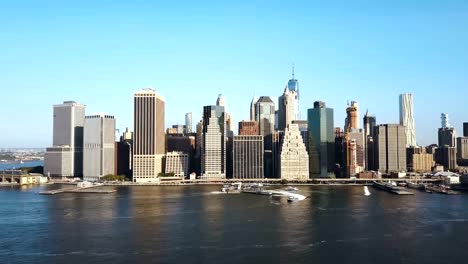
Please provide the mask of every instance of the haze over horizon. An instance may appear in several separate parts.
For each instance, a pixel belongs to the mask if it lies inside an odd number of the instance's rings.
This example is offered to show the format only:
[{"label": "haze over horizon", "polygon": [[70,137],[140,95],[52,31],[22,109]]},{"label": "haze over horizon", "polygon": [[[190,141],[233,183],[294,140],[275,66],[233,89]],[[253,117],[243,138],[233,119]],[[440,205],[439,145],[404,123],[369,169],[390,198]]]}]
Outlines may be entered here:
[{"label": "haze over horizon", "polygon": [[338,1],[238,1],[230,3],[215,1],[190,2],[178,1],[155,3],[151,1],[97,1],[86,0],[75,3],[52,0],[41,1],[21,0],[0,3],[0,23],[3,33],[0,37],[0,77],[2,124],[5,132],[0,141],[0,148],[27,147],[47,147],[51,145],[53,105],[70,99],[87,105],[87,114],[105,112],[115,116],[119,130],[133,126],[133,93],[149,85],[166,98],[166,126],[184,122],[184,114],[192,111],[194,124],[200,120],[203,106],[215,104],[218,94],[224,94],[228,110],[236,123],[249,118],[249,107],[253,95],[279,97],[291,75],[291,64],[295,63],[295,75],[300,85],[302,119],[306,118],[307,109],[313,107],[313,102],[319,100],[334,108],[335,126],[344,127],[347,101],[359,101],[361,123],[366,110],[376,115],[378,124],[399,122],[398,95],[406,92],[413,93],[417,143],[421,145],[436,143],[441,113],[449,113],[452,125],[462,134],[462,122],[468,122],[465,100],[468,96],[468,34],[468,2],[459,0],[437,1]]}]

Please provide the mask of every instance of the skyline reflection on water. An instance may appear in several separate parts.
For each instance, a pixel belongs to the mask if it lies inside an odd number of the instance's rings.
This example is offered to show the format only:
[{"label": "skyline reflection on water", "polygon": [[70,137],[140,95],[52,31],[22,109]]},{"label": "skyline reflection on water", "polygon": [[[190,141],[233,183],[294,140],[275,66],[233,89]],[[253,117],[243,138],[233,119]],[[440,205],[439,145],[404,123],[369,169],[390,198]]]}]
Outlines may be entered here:
[{"label": "skyline reflection on water", "polygon": [[153,187],[118,187],[115,194],[67,194],[44,196],[37,194],[42,190],[60,187],[54,184],[44,186],[0,187],[0,220],[4,227],[0,239],[0,263],[85,263],[89,262],[110,263],[130,263],[134,262],[167,263],[181,262],[190,263],[262,263],[266,262],[317,263],[463,263],[468,255],[464,249],[468,242],[468,209],[468,195],[447,196],[436,194],[417,193],[413,196],[398,196],[370,188],[372,195],[368,197],[364,196],[362,187],[341,186],[299,186],[301,193],[311,197],[303,201],[288,203],[282,198],[244,194],[234,195],[223,195],[210,193],[219,190],[219,186]]}]

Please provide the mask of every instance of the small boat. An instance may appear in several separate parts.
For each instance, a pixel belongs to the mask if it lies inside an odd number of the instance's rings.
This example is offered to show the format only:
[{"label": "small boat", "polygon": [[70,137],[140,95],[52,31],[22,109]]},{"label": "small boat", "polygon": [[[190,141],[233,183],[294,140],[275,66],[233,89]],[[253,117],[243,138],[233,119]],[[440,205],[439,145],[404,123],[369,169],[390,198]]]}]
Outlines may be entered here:
[{"label": "small boat", "polygon": [[284,190],[290,192],[295,192],[299,191],[299,189],[295,187],[289,187]]},{"label": "small boat", "polygon": [[300,200],[296,197],[294,196],[289,196],[287,199],[288,202],[292,202]]},{"label": "small boat", "polygon": [[366,196],[370,196],[371,194],[367,186],[364,186],[364,195]]}]

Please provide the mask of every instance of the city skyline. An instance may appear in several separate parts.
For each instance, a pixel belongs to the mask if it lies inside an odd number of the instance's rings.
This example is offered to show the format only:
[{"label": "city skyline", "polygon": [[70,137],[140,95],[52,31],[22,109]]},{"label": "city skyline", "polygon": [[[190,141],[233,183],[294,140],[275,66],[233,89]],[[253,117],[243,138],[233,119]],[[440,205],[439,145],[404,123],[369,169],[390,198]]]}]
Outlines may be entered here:
[{"label": "city skyline", "polygon": [[[0,23],[7,25],[4,36],[8,40],[0,43],[3,52],[0,67],[0,83],[5,101],[0,106],[6,128],[0,148],[25,147],[46,147],[52,144],[50,105],[67,100],[74,100],[87,106],[87,116],[104,110],[117,118],[117,128],[133,127],[131,97],[134,92],[150,85],[167,98],[166,128],[178,123],[183,125],[185,113],[193,112],[193,124],[201,120],[202,106],[213,104],[218,94],[223,94],[234,122],[249,119],[249,105],[253,95],[276,97],[281,95],[291,76],[291,66],[295,63],[295,78],[300,82],[302,119],[315,100],[325,101],[329,107],[335,109],[335,127],[344,127],[346,101],[357,100],[361,108],[361,116],[367,109],[375,115],[380,124],[398,123],[398,94],[411,92],[414,96],[414,115],[417,126],[416,138],[419,145],[436,144],[440,113],[449,113],[454,127],[460,135],[466,116],[463,99],[468,95],[467,59],[468,53],[465,49],[468,39],[464,33],[468,3],[452,0],[441,5],[430,1],[393,1],[389,3],[367,3],[360,6],[343,1],[338,9],[330,3],[311,3],[304,1],[289,3],[268,3],[268,8],[262,8],[263,1],[228,4],[188,3],[182,8],[173,3],[153,4],[142,0],[142,5],[128,6],[113,2],[112,13],[105,4],[83,1],[78,4],[65,3],[58,5],[46,2],[41,4],[43,12],[34,12],[39,3],[31,2],[29,11],[24,11],[21,4],[14,2],[2,3],[0,10]],[[274,19],[292,8],[296,10],[295,20]],[[286,36],[294,36],[295,41],[285,41]],[[113,100],[105,100],[110,93]],[[218,21],[215,27],[210,21]]]}]

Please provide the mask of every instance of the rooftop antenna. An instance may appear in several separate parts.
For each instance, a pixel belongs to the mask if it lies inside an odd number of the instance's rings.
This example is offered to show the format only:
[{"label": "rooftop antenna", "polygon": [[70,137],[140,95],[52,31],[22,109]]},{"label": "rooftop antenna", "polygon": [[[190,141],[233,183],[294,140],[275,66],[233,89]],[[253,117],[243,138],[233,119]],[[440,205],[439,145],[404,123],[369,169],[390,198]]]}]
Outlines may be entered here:
[{"label": "rooftop antenna", "polygon": [[294,81],[295,77],[295,68],[294,70],[295,66],[293,61],[292,66],[292,78]]}]

